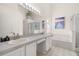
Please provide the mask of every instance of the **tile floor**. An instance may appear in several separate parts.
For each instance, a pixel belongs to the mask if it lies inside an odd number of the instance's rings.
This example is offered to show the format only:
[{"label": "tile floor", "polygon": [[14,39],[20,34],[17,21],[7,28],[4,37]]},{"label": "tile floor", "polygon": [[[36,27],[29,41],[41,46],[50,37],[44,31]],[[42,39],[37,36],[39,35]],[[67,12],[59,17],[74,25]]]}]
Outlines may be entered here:
[{"label": "tile floor", "polygon": [[39,54],[39,56],[77,56],[77,53],[74,51],[63,48],[59,47],[53,46],[51,50],[45,55],[46,54]]}]

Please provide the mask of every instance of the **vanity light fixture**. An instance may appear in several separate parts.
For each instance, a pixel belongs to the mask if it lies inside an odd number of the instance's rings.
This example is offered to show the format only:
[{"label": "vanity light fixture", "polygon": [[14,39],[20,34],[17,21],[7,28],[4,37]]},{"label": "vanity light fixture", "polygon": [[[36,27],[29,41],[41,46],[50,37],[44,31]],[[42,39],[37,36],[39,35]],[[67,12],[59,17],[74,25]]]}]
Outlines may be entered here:
[{"label": "vanity light fixture", "polygon": [[34,7],[30,4],[26,3],[25,6],[26,4],[26,9],[27,9],[37,14],[40,14],[40,11]]},{"label": "vanity light fixture", "polygon": [[36,14],[40,15],[40,11],[34,7],[30,4],[26,3],[20,3],[21,6],[26,9],[30,11],[35,13]]}]

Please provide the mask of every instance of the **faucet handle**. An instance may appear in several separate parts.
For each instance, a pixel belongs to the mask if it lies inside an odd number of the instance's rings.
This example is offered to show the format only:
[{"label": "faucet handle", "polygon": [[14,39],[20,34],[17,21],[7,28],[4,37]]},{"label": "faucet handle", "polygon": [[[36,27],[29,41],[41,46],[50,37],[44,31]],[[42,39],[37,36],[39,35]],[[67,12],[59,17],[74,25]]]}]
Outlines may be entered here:
[{"label": "faucet handle", "polygon": [[10,32],[14,35],[16,34],[14,32]]}]

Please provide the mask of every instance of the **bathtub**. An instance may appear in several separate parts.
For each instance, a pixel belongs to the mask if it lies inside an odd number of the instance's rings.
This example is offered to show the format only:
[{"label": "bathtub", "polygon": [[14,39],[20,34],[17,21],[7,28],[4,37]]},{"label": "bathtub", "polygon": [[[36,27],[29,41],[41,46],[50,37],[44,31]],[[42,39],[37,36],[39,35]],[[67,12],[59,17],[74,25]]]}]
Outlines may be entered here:
[{"label": "bathtub", "polygon": [[72,49],[73,51],[72,41],[72,37],[67,35],[54,35],[52,38],[52,45],[55,46],[62,47],[63,48]]}]

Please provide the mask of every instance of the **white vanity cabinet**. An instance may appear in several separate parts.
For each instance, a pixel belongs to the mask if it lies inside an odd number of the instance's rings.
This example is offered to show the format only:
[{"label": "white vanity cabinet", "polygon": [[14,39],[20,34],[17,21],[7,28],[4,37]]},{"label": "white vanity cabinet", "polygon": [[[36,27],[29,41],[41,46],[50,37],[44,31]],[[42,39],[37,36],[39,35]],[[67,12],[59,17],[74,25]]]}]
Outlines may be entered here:
[{"label": "white vanity cabinet", "polygon": [[45,53],[52,47],[52,37],[47,37],[45,38],[45,37],[34,41],[32,41],[20,47],[18,45],[18,48],[17,48],[13,46],[14,47],[11,52],[10,50],[8,53],[6,52],[7,53],[2,56],[35,56],[39,53],[36,52],[40,52]]},{"label": "white vanity cabinet", "polygon": [[40,54],[45,54],[50,50],[52,46],[52,42],[51,37],[47,37],[43,39],[42,39],[37,42],[37,52],[38,56]]},{"label": "white vanity cabinet", "polygon": [[26,46],[26,56],[36,56],[36,42],[33,42],[27,45]]},{"label": "white vanity cabinet", "polygon": [[25,56],[25,46],[22,47],[17,49],[8,53],[2,56]]},{"label": "white vanity cabinet", "polygon": [[2,56],[36,56],[36,42],[31,42],[33,43],[30,43],[26,45],[25,45],[22,47],[14,50]]},{"label": "white vanity cabinet", "polygon": [[52,46],[52,42],[51,37],[47,37],[46,40],[46,51],[48,51]]}]

